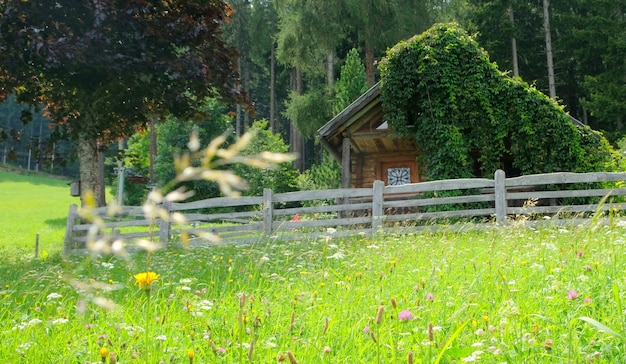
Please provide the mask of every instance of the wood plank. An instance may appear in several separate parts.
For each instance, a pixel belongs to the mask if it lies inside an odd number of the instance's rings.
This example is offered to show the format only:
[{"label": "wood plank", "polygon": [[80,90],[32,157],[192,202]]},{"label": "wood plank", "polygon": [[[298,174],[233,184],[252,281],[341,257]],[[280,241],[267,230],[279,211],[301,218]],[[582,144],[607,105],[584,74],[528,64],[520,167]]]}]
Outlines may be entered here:
[{"label": "wood plank", "polygon": [[184,203],[171,203],[171,211],[183,211],[195,209],[200,209],[222,207],[233,207],[251,205],[261,205],[264,199],[260,196],[243,196],[238,198],[226,197],[222,197],[207,199]]},{"label": "wood plank", "polygon": [[475,209],[467,210],[447,211],[429,212],[419,213],[411,213],[400,215],[387,215],[387,221],[389,222],[398,221],[425,220],[445,218],[464,217],[476,217],[493,215],[495,213],[495,209],[491,208],[484,209]]},{"label": "wood plank", "polygon": [[[100,228],[105,229],[111,229],[123,227],[132,227],[145,226],[147,229],[151,224],[156,230],[159,225],[159,221],[144,220],[134,220],[111,222],[107,222],[100,226]],[[73,231],[88,231],[92,226],[92,224],[81,224],[74,226]]]},{"label": "wood plank", "polygon": [[296,214],[303,215],[308,214],[323,213],[352,212],[362,210],[370,209],[372,205],[370,201],[369,203],[350,203],[342,205],[327,205],[323,206],[301,207],[292,208],[274,209],[274,216],[292,216]]},{"label": "wood plank", "polygon": [[534,198],[565,198],[588,197],[603,197],[609,194],[612,196],[621,196],[626,195],[626,189],[591,189],[587,190],[573,190],[549,191],[514,192],[507,193],[507,200],[526,200]]},{"label": "wood plank", "polygon": [[414,193],[429,192],[449,190],[454,190],[477,189],[494,187],[494,180],[478,178],[476,179],[459,179],[451,180],[431,181],[408,184],[397,186],[385,186],[384,191],[385,194],[403,193]]},{"label": "wood plank", "polygon": [[319,190],[289,192],[275,195],[273,201],[276,203],[297,202],[301,201],[318,200],[333,200],[337,198],[350,198],[367,196],[371,196],[372,192],[371,188],[351,188],[349,189],[341,189]]},{"label": "wood plank", "polygon": [[530,214],[557,213],[573,213],[588,212],[592,213],[598,210],[607,211],[611,209],[623,210],[626,209],[626,203],[619,203],[615,204],[605,204],[600,208],[599,204],[577,205],[555,206],[543,206],[521,207],[511,207],[507,208],[507,214],[513,214],[526,215]]},{"label": "wood plank", "polygon": [[602,182],[607,182],[626,181],[626,173],[622,172],[599,172],[581,173],[559,172],[557,173],[551,173],[530,175],[511,178],[506,179],[506,187],[525,187],[537,185],[556,184],[585,183]]}]

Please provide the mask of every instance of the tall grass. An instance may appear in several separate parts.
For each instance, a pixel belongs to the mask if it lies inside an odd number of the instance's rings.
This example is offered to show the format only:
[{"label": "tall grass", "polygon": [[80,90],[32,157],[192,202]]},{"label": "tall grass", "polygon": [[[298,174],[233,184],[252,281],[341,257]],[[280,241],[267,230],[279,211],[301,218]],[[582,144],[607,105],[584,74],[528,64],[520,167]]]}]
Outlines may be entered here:
[{"label": "tall grass", "polygon": [[79,199],[70,196],[68,181],[35,174],[24,174],[0,170],[0,248],[7,248],[23,250],[33,253],[37,234],[40,235],[41,251],[56,252],[62,249],[68,210],[71,203],[79,204]]},{"label": "tall grass", "polygon": [[[4,338],[0,353],[3,362],[16,363],[111,362],[111,354],[122,362],[163,363],[452,363],[470,362],[493,363],[606,363],[625,362],[623,301],[626,257],[623,226],[597,227],[591,235],[586,227],[529,229],[512,227],[481,231],[416,233],[412,235],[323,239],[297,242],[261,241],[254,245],[211,245],[186,249],[168,248],[151,254],[139,253],[125,259],[107,256],[78,256],[41,262],[3,256],[0,266],[0,337]],[[134,284],[133,274],[150,270],[160,275],[148,293]],[[82,286],[80,279],[93,282]]]}]

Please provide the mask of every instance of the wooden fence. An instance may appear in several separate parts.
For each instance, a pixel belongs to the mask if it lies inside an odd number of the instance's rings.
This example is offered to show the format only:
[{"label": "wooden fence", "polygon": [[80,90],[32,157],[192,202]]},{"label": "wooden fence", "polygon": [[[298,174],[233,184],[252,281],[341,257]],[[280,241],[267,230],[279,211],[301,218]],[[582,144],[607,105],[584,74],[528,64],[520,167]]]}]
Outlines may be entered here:
[{"label": "wooden fence", "polygon": [[[292,192],[276,194],[266,188],[263,196],[232,198],[221,197],[191,202],[165,202],[158,206],[169,218],[145,218],[142,207],[124,207],[116,216],[106,217],[106,207],[94,211],[106,221],[100,228],[96,239],[121,239],[125,241],[140,238],[167,243],[180,237],[213,234],[223,241],[250,242],[265,238],[288,240],[329,236],[336,237],[383,232],[406,232],[437,224],[465,221],[504,225],[512,218],[525,219],[536,218],[563,221],[585,217],[599,210],[625,211],[626,180],[626,173],[599,172],[595,173],[555,173],[506,178],[503,171],[497,170],[493,179],[476,178],[434,181],[398,186],[384,186],[383,181],[376,181],[372,188],[356,188]],[[84,245],[87,239],[86,232],[93,228],[92,224],[80,223],[76,205],[72,205],[69,211],[65,241],[65,252]],[[186,223],[176,224],[172,214],[184,214]]]}]

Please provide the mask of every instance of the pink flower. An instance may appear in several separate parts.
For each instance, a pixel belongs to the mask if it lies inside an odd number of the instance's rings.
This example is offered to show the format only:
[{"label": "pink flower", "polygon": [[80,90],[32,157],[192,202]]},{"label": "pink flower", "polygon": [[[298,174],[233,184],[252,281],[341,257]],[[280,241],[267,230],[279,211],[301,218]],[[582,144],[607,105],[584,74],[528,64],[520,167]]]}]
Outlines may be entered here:
[{"label": "pink flower", "polygon": [[226,349],[222,347],[220,347],[217,349],[218,353],[222,354],[226,353]]},{"label": "pink flower", "polygon": [[587,271],[591,271],[592,269],[592,267],[588,265],[584,266],[584,269]]},{"label": "pink flower", "polygon": [[408,310],[403,310],[398,313],[398,319],[401,321],[408,321],[413,319],[413,313]]},{"label": "pink flower", "polygon": [[434,295],[432,293],[428,293],[426,296],[426,300],[429,301],[434,301]]},{"label": "pink flower", "polygon": [[299,222],[300,220],[299,214],[295,213],[297,214],[294,214],[292,221],[291,219],[290,222]]},{"label": "pink flower", "polygon": [[592,299],[590,297],[586,297],[584,300],[584,304],[587,305],[591,304],[592,303]]},{"label": "pink flower", "polygon": [[583,254],[583,251],[582,250],[578,250],[577,253],[577,257],[581,258]]},{"label": "pink flower", "polygon": [[576,290],[570,290],[567,295],[568,300],[573,300],[579,297],[578,292],[577,294]]},{"label": "pink flower", "polygon": [[369,326],[365,326],[363,330],[364,333],[366,334],[370,332],[371,330]]}]

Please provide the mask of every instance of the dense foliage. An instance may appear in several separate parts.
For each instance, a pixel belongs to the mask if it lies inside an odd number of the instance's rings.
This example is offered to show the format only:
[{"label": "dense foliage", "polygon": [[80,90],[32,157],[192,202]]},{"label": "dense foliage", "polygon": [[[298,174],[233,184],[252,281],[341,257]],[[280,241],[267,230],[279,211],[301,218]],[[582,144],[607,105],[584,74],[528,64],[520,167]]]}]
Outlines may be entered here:
[{"label": "dense foliage", "polygon": [[[471,177],[475,175],[491,176],[494,170],[503,168],[515,173],[527,174],[560,171],[594,171],[603,169],[611,159],[611,151],[606,140],[589,128],[575,126],[559,105],[537,90],[519,79],[509,78],[490,62],[487,53],[478,46],[477,42],[456,24],[438,24],[421,35],[399,43],[390,49],[381,63],[381,96],[387,119],[392,127],[402,135],[414,137],[422,150],[421,163],[425,177],[432,179]],[[508,168],[508,159],[512,164]]]},{"label": "dense foliage", "polygon": [[[248,187],[243,193],[250,196],[261,196],[265,188],[271,189],[276,193],[288,192],[295,190],[295,179],[297,175],[297,171],[293,169],[290,162],[286,162],[269,168],[262,169],[252,166],[240,163],[232,166],[233,171],[247,182]],[[269,129],[267,120],[262,119],[254,122],[248,131],[253,135],[250,141],[240,152],[240,156],[254,156],[266,151],[277,153],[288,153],[289,147],[284,141],[279,134],[272,133]]]},{"label": "dense foliage", "polygon": [[59,128],[66,130],[73,139],[78,140],[81,181],[83,190],[96,191],[101,188],[98,178],[97,140],[109,140],[130,134],[143,125],[155,114],[193,115],[195,106],[207,95],[242,101],[241,90],[237,88],[238,77],[234,61],[237,52],[220,37],[222,25],[226,23],[232,9],[224,1],[134,1],[122,2],[110,0],[92,1],[27,1],[12,0],[0,2],[0,99],[15,91],[20,102],[36,105],[45,104],[49,116]]}]

